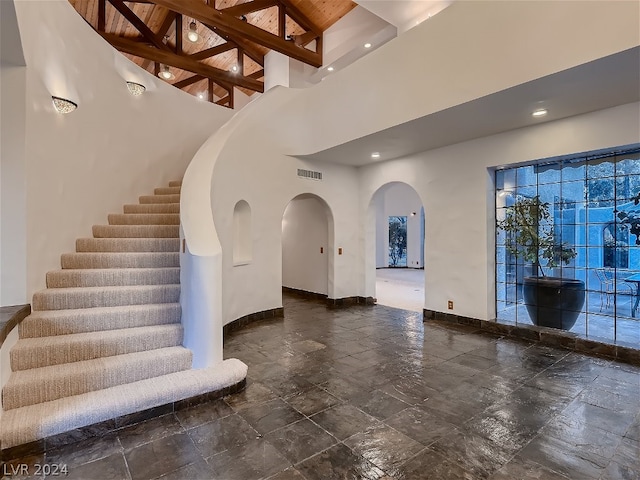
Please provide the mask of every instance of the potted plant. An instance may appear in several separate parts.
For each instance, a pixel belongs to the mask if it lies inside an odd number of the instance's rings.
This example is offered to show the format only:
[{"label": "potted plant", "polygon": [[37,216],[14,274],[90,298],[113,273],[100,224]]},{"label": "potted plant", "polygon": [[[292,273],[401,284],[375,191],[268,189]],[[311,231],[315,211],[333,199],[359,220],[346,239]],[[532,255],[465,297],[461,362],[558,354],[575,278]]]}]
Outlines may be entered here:
[{"label": "potted plant", "polygon": [[536,325],[570,330],[576,322],[585,300],[585,285],[583,281],[545,275],[545,268],[552,269],[562,264],[568,264],[577,254],[574,248],[567,244],[559,241],[554,234],[553,222],[549,210],[549,203],[541,201],[539,195],[532,198],[521,197],[511,206],[507,207],[505,218],[498,222],[498,228],[504,231],[506,235],[505,247],[507,251],[531,265],[533,275],[525,277],[523,281],[523,294],[526,307],[532,321]]}]

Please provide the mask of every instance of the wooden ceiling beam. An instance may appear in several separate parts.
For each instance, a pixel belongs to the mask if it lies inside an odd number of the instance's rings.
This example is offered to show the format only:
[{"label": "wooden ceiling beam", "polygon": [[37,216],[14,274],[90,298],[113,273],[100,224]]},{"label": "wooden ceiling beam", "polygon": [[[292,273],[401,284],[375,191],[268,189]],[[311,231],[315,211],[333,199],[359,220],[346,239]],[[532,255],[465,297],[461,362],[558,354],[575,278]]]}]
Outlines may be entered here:
[{"label": "wooden ceiling beam", "polygon": [[105,31],[106,11],[106,0],[99,0],[98,5],[98,28],[97,26],[98,31]]},{"label": "wooden ceiling beam", "polygon": [[316,38],[317,37],[322,35],[322,30],[315,22],[300,11],[298,7],[291,2],[291,0],[279,0],[286,8],[286,14],[294,21],[303,28],[316,34]]},{"label": "wooden ceiling beam", "polygon": [[168,11],[166,16],[160,28],[157,33],[158,38],[162,38],[168,34],[169,30],[174,23],[173,23],[176,18],[178,14],[172,11]]},{"label": "wooden ceiling beam", "polygon": [[185,79],[178,82],[173,83],[173,86],[177,88],[182,89],[199,81],[203,80],[208,78],[201,75],[194,75],[190,77]]},{"label": "wooden ceiling beam", "polygon": [[175,28],[176,32],[175,39],[175,53],[179,55],[183,54],[182,43],[182,34],[183,30],[182,21],[182,15],[177,14],[175,20]]},{"label": "wooden ceiling beam", "polygon": [[195,60],[200,60],[214,56],[215,56],[238,47],[237,45],[230,41],[226,41],[228,42],[200,51],[190,55],[190,59],[191,58]]},{"label": "wooden ceiling beam", "polygon": [[237,17],[272,7],[278,5],[278,0],[255,0],[225,8],[219,10],[233,16]]},{"label": "wooden ceiling beam", "polygon": [[216,83],[225,82],[233,85],[237,85],[253,91],[264,92],[264,84],[254,79],[209,66],[192,59],[188,56],[178,55],[169,50],[162,50],[112,34],[99,32],[110,44],[120,51],[139,57],[144,58],[207,77],[213,79]]},{"label": "wooden ceiling beam", "polygon": [[258,79],[264,77],[265,74],[264,69],[262,69],[246,76],[249,78]]},{"label": "wooden ceiling beam", "polygon": [[213,8],[197,0],[154,0],[154,3],[195,19],[206,25],[211,25],[215,30],[219,30],[256,43],[318,68],[322,65],[322,53],[309,50],[298,46],[293,43],[279,37],[224,12]]},{"label": "wooden ceiling beam", "polygon": [[124,4],[123,0],[108,0],[125,18],[130,23],[142,34],[145,39],[159,49],[170,51],[169,47],[162,42],[162,38],[157,36],[131,9]]},{"label": "wooden ceiling beam", "polygon": [[262,67],[264,67],[264,54],[253,44],[238,36],[227,34],[216,29],[212,26],[204,24],[204,25],[217,35],[224,39],[228,43],[236,44],[234,48],[238,47],[243,49],[245,54],[251,59]]},{"label": "wooden ceiling beam", "polygon": [[310,31],[300,35],[293,35],[293,40],[296,45],[305,46],[312,42],[314,40],[319,37],[313,32]]}]

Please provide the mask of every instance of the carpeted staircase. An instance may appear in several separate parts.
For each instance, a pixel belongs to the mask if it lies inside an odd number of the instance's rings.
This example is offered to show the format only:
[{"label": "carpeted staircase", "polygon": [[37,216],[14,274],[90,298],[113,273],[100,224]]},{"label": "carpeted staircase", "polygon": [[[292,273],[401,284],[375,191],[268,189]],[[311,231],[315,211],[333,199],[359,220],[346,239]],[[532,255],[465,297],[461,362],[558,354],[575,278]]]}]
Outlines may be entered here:
[{"label": "carpeted staircase", "polygon": [[3,413],[0,422],[0,441],[2,450],[87,425],[224,388],[245,379],[246,366],[237,360],[228,360],[215,369],[191,370],[192,352],[182,345],[183,335],[180,302],[180,247],[179,230],[180,182],[171,182],[169,187],[156,188],[153,195],[140,197],[139,205],[124,205],[124,214],[109,214],[108,225],[93,226],[93,237],[76,240],[76,252],[61,255],[61,269],[46,274],[47,289],[33,294],[32,314],[19,325],[19,339],[10,352],[12,374],[2,392]]}]

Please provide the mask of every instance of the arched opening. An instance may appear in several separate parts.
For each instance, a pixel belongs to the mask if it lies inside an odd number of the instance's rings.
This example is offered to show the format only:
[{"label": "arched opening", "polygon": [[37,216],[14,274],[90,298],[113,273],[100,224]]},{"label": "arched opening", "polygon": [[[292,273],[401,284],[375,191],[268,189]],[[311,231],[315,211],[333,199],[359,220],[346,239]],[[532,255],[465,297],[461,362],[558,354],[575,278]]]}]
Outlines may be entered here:
[{"label": "arched opening", "polygon": [[331,290],[333,242],[333,217],[329,207],[323,199],[311,194],[302,194],[291,200],[285,209],[282,219],[282,281],[283,289],[323,296],[331,296]]},{"label": "arched opening", "polygon": [[240,265],[249,263],[252,259],[253,253],[253,244],[251,222],[251,209],[248,203],[243,200],[239,200],[234,207],[233,220],[233,261],[234,265]]},{"label": "arched opening", "polygon": [[409,185],[399,182],[391,182],[379,188],[374,194],[370,203],[370,221],[375,222],[375,227],[367,229],[373,237],[372,242],[375,248],[370,250],[376,262],[367,262],[375,271],[375,296],[378,304],[422,312],[425,298],[424,285],[424,239],[425,235],[424,224],[424,211],[421,200],[416,191]]}]

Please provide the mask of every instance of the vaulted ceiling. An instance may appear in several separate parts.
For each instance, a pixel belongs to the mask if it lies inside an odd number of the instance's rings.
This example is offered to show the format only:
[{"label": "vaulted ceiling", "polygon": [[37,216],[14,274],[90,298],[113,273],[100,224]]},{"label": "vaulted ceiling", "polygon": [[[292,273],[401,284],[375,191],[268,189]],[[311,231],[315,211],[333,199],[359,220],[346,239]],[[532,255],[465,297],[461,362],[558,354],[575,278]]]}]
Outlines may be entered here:
[{"label": "vaulted ceiling", "polygon": [[271,49],[315,67],[322,66],[322,46],[323,32],[356,6],[351,0],[142,0],[134,1],[112,0],[69,0],[75,9],[107,41],[139,66],[187,92],[215,103],[233,108],[235,86],[247,94],[264,91],[264,56]]}]

